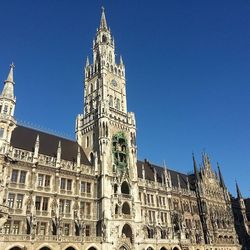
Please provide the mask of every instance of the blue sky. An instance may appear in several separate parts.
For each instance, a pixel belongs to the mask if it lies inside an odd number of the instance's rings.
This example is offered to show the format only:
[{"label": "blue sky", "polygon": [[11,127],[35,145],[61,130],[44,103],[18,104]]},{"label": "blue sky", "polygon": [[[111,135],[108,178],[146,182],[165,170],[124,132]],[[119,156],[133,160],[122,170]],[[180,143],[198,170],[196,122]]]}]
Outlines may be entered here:
[{"label": "blue sky", "polygon": [[198,162],[203,149],[209,154],[214,168],[218,160],[230,191],[235,194],[235,177],[238,181],[243,195],[250,196],[249,178],[250,174],[250,74],[249,66],[250,62],[250,2],[246,0],[238,1],[231,0],[214,1],[183,0],[167,1],[163,0],[147,1],[110,1],[50,0],[36,1],[0,0],[0,81],[5,81],[9,65],[13,60],[15,64],[15,93],[17,98],[16,119],[24,121],[74,137],[75,116],[83,111],[83,68],[87,55],[91,55],[92,40],[100,19],[101,5],[105,6],[107,20],[116,41],[117,55],[122,54],[126,68],[128,108],[136,113],[137,123],[138,158],[142,159],[146,158],[151,161],[162,165],[164,160],[170,168],[185,172],[192,171],[192,151],[196,155]]}]

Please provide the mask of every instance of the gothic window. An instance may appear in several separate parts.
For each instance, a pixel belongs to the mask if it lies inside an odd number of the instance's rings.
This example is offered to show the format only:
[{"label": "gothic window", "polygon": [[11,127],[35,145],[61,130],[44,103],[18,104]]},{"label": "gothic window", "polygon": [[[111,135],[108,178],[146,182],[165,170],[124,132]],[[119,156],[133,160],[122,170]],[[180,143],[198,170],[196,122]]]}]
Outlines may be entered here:
[{"label": "gothic window", "polygon": [[66,186],[66,179],[65,178],[61,178],[60,188],[61,190],[65,190]]},{"label": "gothic window", "polygon": [[122,194],[130,194],[130,191],[128,183],[124,181],[121,186],[121,190]]},{"label": "gothic window", "polygon": [[[147,227],[148,238],[154,238],[154,232],[153,228],[151,228]],[[149,247],[148,249],[150,249]]]},{"label": "gothic window", "polygon": [[127,224],[125,224],[122,230],[122,235],[126,237],[127,238],[129,238],[131,243],[132,243],[133,238],[132,231],[131,227]]},{"label": "gothic window", "polygon": [[125,202],[122,207],[122,213],[125,214],[129,215],[130,213],[130,207],[128,203],[126,202]]},{"label": "gothic window", "polygon": [[90,162],[93,167],[94,164],[94,156],[92,152],[90,154]]}]

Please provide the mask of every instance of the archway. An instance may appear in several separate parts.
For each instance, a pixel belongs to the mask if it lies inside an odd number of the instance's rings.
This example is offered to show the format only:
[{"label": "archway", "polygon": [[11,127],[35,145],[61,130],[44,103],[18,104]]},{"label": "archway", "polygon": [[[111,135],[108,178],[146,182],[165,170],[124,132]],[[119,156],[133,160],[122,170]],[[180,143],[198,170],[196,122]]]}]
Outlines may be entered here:
[{"label": "archway", "polygon": [[163,247],[161,248],[159,249],[161,250],[167,250],[167,248]]},{"label": "archway", "polygon": [[51,250],[51,248],[47,247],[43,247],[39,250]]},{"label": "archway", "polygon": [[176,246],[176,247],[173,248],[173,250],[180,250],[180,248]]},{"label": "archway", "polygon": [[147,250],[155,250],[151,247],[148,247]]},{"label": "archway", "polygon": [[91,247],[87,250],[98,250],[94,247]]},{"label": "archway", "polygon": [[130,191],[128,183],[125,181],[124,181],[121,186],[121,193],[124,194],[130,194]]},{"label": "archway", "polygon": [[64,250],[76,250],[74,247],[70,246],[71,247],[68,247]]},{"label": "archway", "polygon": [[118,249],[121,250],[129,250],[129,248],[125,246],[122,246]]},{"label": "archway", "polygon": [[22,250],[22,248],[15,246],[16,247],[13,247],[9,250]]},{"label": "archway", "polygon": [[124,237],[129,238],[131,243],[132,243],[132,231],[131,227],[127,224],[125,224],[122,230],[122,236],[126,236]]},{"label": "archway", "polygon": [[128,203],[126,202],[125,202],[122,207],[122,213],[125,214],[129,215],[130,213],[130,207]]}]

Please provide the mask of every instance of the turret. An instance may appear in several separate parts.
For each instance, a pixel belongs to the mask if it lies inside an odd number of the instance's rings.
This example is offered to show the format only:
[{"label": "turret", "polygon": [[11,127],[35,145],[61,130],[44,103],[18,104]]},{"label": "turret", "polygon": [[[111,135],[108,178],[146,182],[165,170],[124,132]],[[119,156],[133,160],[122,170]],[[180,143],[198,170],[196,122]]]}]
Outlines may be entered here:
[{"label": "turret", "polygon": [[0,152],[3,153],[7,153],[10,145],[10,143],[12,132],[16,126],[16,122],[14,118],[14,114],[16,99],[14,96],[14,77],[13,73],[14,69],[14,65],[13,62],[10,66],[10,70],[6,80],[4,82],[4,86],[0,96]]},{"label": "turret", "polygon": [[219,164],[217,163],[219,177],[220,185],[222,188],[226,189],[226,188],[222,174],[220,168]]},{"label": "turret", "polygon": [[194,173],[196,182],[199,182],[200,180],[199,172],[198,171],[196,162],[194,154],[192,154],[193,161]]}]

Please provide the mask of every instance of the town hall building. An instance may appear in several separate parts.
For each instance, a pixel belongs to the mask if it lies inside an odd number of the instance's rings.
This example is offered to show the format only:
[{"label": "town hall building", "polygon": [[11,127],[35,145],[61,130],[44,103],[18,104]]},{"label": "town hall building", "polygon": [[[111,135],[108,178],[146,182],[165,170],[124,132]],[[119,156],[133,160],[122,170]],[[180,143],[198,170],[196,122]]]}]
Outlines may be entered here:
[{"label": "town hall building", "polygon": [[126,78],[125,65],[121,56],[118,61],[115,55],[115,43],[108,26],[103,8],[100,24],[93,42],[93,55],[90,61],[87,57],[84,73],[84,111],[76,117],[75,141],[18,124],[15,118],[16,98],[14,94],[14,65],[12,64],[0,96],[0,250],[154,250],[237,250],[249,246],[249,226],[246,205],[238,186],[238,198],[232,198],[225,184],[220,168],[215,172],[206,153],[202,155],[201,168],[193,154],[193,174],[185,174],[160,166],[155,165],[147,160],[141,161],[137,159],[136,128],[136,115],[127,111]]}]

